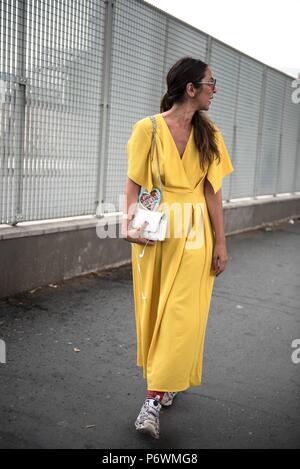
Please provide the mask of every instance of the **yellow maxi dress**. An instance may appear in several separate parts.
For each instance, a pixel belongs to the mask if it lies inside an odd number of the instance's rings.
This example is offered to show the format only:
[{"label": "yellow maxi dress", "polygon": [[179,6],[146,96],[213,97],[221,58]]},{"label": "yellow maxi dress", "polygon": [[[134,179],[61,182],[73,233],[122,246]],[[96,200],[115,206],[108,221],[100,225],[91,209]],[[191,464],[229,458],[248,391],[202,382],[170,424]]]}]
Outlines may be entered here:
[{"label": "yellow maxi dress", "polygon": [[[166,210],[168,218],[168,237],[163,241],[156,241],[154,245],[146,245],[143,258],[138,258],[138,254],[142,253],[144,246],[132,242],[132,267],[137,343],[137,366],[143,367],[143,375],[147,382],[147,389],[172,392],[181,391],[201,384],[205,334],[214,280],[212,261],[214,234],[208,212],[204,194],[204,183],[206,176],[213,187],[215,194],[221,187],[223,178],[234,170],[221,133],[217,126],[217,140],[221,156],[221,163],[215,161],[203,171],[199,162],[199,153],[194,141],[192,130],[184,152],[181,158],[167,123],[161,114],[156,114],[157,129],[156,134],[156,149],[158,153],[163,190],[163,203],[165,207],[173,205],[176,209]],[[149,191],[154,187],[160,187],[155,152],[152,162],[150,156],[152,137],[152,124],[150,118],[146,117],[135,123],[127,145],[128,155],[128,169],[127,176],[132,180]],[[186,230],[179,228],[173,219],[178,207],[182,210],[182,219],[186,221]],[[185,226],[182,220],[180,228]]]}]

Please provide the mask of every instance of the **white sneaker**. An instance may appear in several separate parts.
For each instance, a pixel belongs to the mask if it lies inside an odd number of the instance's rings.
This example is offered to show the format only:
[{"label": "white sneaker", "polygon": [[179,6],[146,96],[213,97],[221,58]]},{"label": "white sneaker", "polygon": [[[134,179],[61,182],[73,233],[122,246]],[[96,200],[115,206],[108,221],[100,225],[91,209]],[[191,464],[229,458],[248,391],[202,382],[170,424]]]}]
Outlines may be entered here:
[{"label": "white sneaker", "polygon": [[174,397],[179,393],[177,392],[165,392],[161,401],[161,404],[164,406],[171,406],[173,402]]},{"label": "white sneaker", "polygon": [[138,416],[135,422],[136,431],[137,430],[143,433],[148,433],[153,437],[157,439],[159,438],[159,412],[161,408],[160,399],[158,395],[154,398],[147,398],[144,403]]}]

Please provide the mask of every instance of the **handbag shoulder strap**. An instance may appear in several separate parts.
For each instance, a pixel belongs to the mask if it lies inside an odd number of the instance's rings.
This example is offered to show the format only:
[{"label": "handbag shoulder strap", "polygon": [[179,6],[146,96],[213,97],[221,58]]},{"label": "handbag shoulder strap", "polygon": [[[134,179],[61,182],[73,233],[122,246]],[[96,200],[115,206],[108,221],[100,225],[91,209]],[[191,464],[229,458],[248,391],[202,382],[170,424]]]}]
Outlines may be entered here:
[{"label": "handbag shoulder strap", "polygon": [[[154,152],[156,145],[156,131],[157,125],[155,116],[150,116],[150,118],[152,122],[152,130],[153,128],[152,137],[152,145],[151,162],[153,159]],[[156,152],[157,167],[158,171],[158,175],[160,186],[161,191],[162,189],[162,185],[163,185],[161,180],[160,169],[159,165],[158,152]]]}]

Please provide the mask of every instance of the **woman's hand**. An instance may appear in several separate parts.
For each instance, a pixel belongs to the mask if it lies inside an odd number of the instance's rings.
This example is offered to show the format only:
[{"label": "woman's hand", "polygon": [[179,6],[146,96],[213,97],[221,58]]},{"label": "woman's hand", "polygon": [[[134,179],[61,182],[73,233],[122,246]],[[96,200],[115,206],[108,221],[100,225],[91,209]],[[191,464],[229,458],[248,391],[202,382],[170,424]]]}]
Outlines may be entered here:
[{"label": "woman's hand", "polygon": [[213,267],[214,273],[216,277],[220,275],[225,269],[226,264],[228,260],[227,250],[226,248],[226,244],[222,243],[216,243],[214,247],[213,254]]},{"label": "woman's hand", "polygon": [[130,223],[134,217],[134,213],[138,204],[138,198],[141,186],[140,186],[133,181],[127,177],[126,187],[125,188],[124,207],[122,221],[121,234],[122,232],[122,238],[129,242],[145,245],[147,242],[147,245],[153,245],[156,241],[148,240],[141,236],[141,233],[147,225],[148,221],[145,221],[143,225],[137,228],[131,228]]},{"label": "woman's hand", "polygon": [[151,240],[148,240],[140,235],[140,234],[146,227],[148,223],[146,220],[140,227],[134,228],[128,228],[126,232],[123,232],[123,238],[127,241],[132,242],[137,244],[141,244],[143,245],[147,243],[149,245],[154,245],[155,241]]}]

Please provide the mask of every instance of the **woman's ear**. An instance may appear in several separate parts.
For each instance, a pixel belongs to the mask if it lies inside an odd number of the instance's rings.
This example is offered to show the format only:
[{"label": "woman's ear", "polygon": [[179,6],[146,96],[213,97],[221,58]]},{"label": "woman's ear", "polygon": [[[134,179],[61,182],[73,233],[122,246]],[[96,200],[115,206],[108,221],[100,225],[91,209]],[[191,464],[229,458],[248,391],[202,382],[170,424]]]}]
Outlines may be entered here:
[{"label": "woman's ear", "polygon": [[186,85],[186,94],[190,97],[192,98],[195,97],[196,93],[196,91],[192,82],[191,82]]}]

